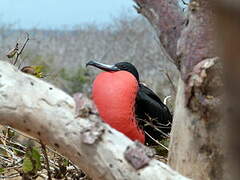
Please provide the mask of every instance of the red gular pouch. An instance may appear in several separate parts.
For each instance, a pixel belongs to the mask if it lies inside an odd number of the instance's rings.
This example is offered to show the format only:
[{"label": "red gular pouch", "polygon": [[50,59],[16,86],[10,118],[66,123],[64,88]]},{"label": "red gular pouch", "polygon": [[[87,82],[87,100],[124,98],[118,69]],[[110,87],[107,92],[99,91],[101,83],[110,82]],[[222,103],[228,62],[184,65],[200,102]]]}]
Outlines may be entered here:
[{"label": "red gular pouch", "polygon": [[137,81],[135,77],[130,73],[126,71],[112,71],[110,72],[103,72],[98,75],[94,81],[93,86],[92,94],[94,102],[103,121],[107,123],[112,127],[124,134],[133,140],[137,140],[144,144],[145,140],[145,136],[142,130],[138,128],[135,116],[135,102],[139,86]]}]

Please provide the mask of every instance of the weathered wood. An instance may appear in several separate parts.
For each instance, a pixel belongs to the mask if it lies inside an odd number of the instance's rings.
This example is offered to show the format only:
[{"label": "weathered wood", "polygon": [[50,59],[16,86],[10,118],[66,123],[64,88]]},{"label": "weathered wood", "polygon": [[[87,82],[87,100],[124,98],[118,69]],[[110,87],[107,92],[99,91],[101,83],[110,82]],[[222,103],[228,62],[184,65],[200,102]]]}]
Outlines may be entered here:
[{"label": "weathered wood", "polygon": [[137,9],[138,13],[140,13],[147,18],[154,28],[161,43],[160,42],[161,51],[169,60],[174,62],[178,68],[179,66],[179,62],[177,59],[177,42],[180,36],[181,31],[184,23],[184,16],[178,5],[178,1],[176,0],[134,0],[138,6],[134,7]]},{"label": "weathered wood", "polygon": [[[220,70],[219,62],[215,62],[209,66],[199,74],[196,74],[192,82],[193,83],[191,87],[193,95],[190,103],[190,108],[186,106],[185,90],[186,86],[184,82],[180,78],[179,82],[178,91],[175,105],[174,120],[171,136],[169,155],[169,163],[171,167],[188,177],[198,180],[205,179],[225,179],[225,148],[224,143],[226,136],[224,136],[222,132],[226,132],[226,128],[222,114],[219,110],[219,108],[221,101],[221,93],[216,89],[220,87],[219,83],[221,83],[220,76],[215,74]],[[202,73],[207,75],[203,78],[199,75]],[[210,59],[206,61],[212,61]]]},{"label": "weathered wood", "polygon": [[187,176],[196,179],[225,179],[225,169],[224,136],[221,135],[224,131],[225,123],[220,108],[222,93],[222,83],[221,74],[222,68],[216,51],[214,21],[215,15],[209,0],[194,0],[190,1],[185,18],[181,13],[176,0],[134,0],[139,6],[138,11],[148,19],[155,29],[159,37],[162,46],[178,67],[181,74],[175,107],[173,125],[172,129],[169,156],[169,163],[173,168]]},{"label": "weathered wood", "polygon": [[225,138],[222,134],[225,130],[223,115],[220,110],[222,97],[222,81],[220,72],[222,72],[221,65],[217,56],[214,32],[214,21],[215,15],[212,6],[208,0],[194,0],[189,3],[187,21],[179,39],[177,53],[181,66],[181,71],[182,79],[179,86],[178,92],[178,96],[175,108],[174,121],[170,146],[169,163],[173,168],[187,176],[196,179],[224,179],[226,178],[225,156],[226,155],[224,145]]}]

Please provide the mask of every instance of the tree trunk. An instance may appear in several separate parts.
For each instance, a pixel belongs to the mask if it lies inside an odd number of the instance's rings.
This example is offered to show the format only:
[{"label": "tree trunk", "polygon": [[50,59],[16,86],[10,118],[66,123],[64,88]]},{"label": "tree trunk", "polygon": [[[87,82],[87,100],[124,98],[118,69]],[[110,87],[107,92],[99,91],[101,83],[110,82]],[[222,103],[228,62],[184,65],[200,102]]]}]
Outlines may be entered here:
[{"label": "tree trunk", "polygon": [[209,59],[204,63],[209,63],[209,67],[201,73],[206,73],[206,77],[200,80],[203,82],[194,82],[192,89],[193,93],[190,101],[190,105],[186,107],[186,96],[185,92],[187,87],[185,83],[181,80],[179,80],[179,84],[175,107],[174,121],[171,134],[171,139],[168,164],[172,167],[186,176],[196,179],[220,179],[224,179],[224,167],[225,163],[224,156],[225,152],[224,140],[224,136],[221,132],[226,132],[225,128],[224,120],[219,113],[218,109],[219,109],[220,98],[217,92],[221,81],[217,75],[220,69],[219,64],[216,59]]},{"label": "tree trunk", "polygon": [[[166,51],[180,71],[181,75],[177,96],[172,130],[171,135],[169,157],[169,165],[181,173],[194,179],[223,179],[226,177],[224,164],[225,158],[224,147],[224,137],[222,134],[225,130],[224,120],[221,115],[219,109],[221,104],[222,90],[222,81],[220,72],[222,68],[217,57],[216,49],[214,39],[214,28],[213,23],[215,15],[208,0],[194,0],[189,3],[187,15],[185,19],[177,6],[177,1],[173,0],[135,0],[140,8],[139,12],[143,14],[153,25],[157,31],[159,39]],[[168,45],[170,42],[171,46]]]},{"label": "tree trunk", "polygon": [[222,86],[221,73],[221,66],[218,58],[215,58],[216,54],[214,39],[214,25],[213,27],[214,16],[210,2],[206,0],[196,0],[189,3],[188,18],[187,23],[181,34],[178,44],[178,57],[180,58],[182,79],[178,90],[176,106],[176,110],[174,116],[174,124],[173,124],[169,156],[169,164],[175,169],[185,175],[194,179],[225,179],[224,170],[224,164],[225,160],[224,155],[224,137],[221,132],[225,132],[224,127],[225,127],[224,120],[221,115],[219,110],[221,102],[221,98],[222,94],[221,90]]}]

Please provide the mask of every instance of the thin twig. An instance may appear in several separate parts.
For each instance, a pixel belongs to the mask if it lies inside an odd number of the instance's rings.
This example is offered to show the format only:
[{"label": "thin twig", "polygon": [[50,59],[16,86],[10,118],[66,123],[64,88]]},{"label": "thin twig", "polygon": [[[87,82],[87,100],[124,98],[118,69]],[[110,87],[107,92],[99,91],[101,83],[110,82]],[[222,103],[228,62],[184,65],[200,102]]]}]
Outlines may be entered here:
[{"label": "thin twig", "polygon": [[2,138],[6,140],[6,142],[7,142],[13,145],[18,146],[24,149],[25,151],[26,147],[21,144],[17,142],[13,142],[7,139],[0,135],[0,138]]},{"label": "thin twig", "polygon": [[169,151],[169,149],[158,141],[151,136],[145,131],[145,134],[155,142],[159,145],[164,148],[168,151]]},{"label": "thin twig", "polygon": [[42,174],[38,173],[38,176],[44,178],[44,179],[48,179],[48,175],[47,177],[46,175],[41,173]]},{"label": "thin twig", "polygon": [[[146,124],[152,127],[156,130],[158,131],[163,135],[168,138],[171,137],[169,135],[165,133],[156,126],[153,124],[143,119],[139,119],[139,118],[137,119],[146,123]],[[160,127],[163,128],[171,128],[169,127]],[[169,124],[169,123],[168,122],[168,124]]]},{"label": "thin twig", "polygon": [[22,61],[20,58],[20,62],[18,68],[19,70],[21,68],[23,61],[24,63],[24,58]]},{"label": "thin twig", "polygon": [[48,179],[51,180],[52,180],[51,175],[50,167],[49,162],[48,155],[47,154],[46,147],[42,142],[41,140],[40,142],[42,149],[43,154],[45,158],[47,167]]},{"label": "thin twig", "polygon": [[17,55],[15,60],[13,64],[14,65],[16,65],[17,62],[19,57],[22,53],[28,41],[30,40],[29,35],[30,34],[26,33],[27,36],[23,45],[19,52],[17,52]]},{"label": "thin twig", "polygon": [[173,82],[171,78],[170,77],[168,72],[164,72],[164,73],[169,81],[175,94],[176,94],[176,87],[175,87]]},{"label": "thin twig", "polygon": [[11,146],[5,145],[4,146],[0,145],[0,148],[6,150],[7,152],[6,148],[10,149],[21,152],[21,153],[25,153],[25,152],[17,148]]},{"label": "thin twig", "polygon": [[169,135],[165,133],[161,130],[155,126],[151,124],[149,122],[149,125],[152,125],[154,128],[156,130],[163,134],[165,137],[169,138],[170,136]]},{"label": "thin twig", "polygon": [[12,163],[12,161],[0,155],[0,159],[1,159],[9,163]]},{"label": "thin twig", "polygon": [[20,176],[19,173],[15,173],[7,176],[0,176],[0,179],[6,179],[15,178]]},{"label": "thin twig", "polygon": [[[158,127],[162,127],[160,128],[165,127],[166,127],[172,124],[171,123],[169,120],[167,124],[164,124],[159,122],[156,123],[161,125]],[[152,121],[157,121],[157,118],[152,118],[146,113],[144,114],[148,117],[149,121],[154,122]],[[153,123],[152,126],[155,126]],[[148,122],[147,120],[146,122]],[[142,118],[142,120],[143,120],[143,119]]]},{"label": "thin twig", "polygon": [[[0,135],[0,139],[5,143],[0,144],[0,149],[3,149],[9,154],[8,157],[3,156],[2,157],[0,153],[0,163],[5,162],[4,170],[8,170],[13,169],[17,171],[18,171],[20,167],[19,164],[20,162],[22,165],[23,159],[25,157],[18,157],[18,153],[16,156],[15,151],[21,151],[21,153],[25,153],[26,147],[16,142],[12,142],[15,140],[14,139],[8,137],[11,137],[7,135],[10,133],[8,132],[4,135]],[[44,163],[41,163],[44,171],[39,172],[37,175],[43,177],[41,178],[49,179],[51,180],[51,176],[50,171],[51,173],[55,172],[55,170],[59,168],[59,167],[55,161],[57,156],[65,159],[65,157],[64,157],[52,149],[48,148],[47,146],[43,147],[44,145],[41,141],[40,143],[42,147],[42,151],[41,156],[45,159]],[[82,174],[82,171],[77,167],[70,161],[69,160],[70,166],[66,168],[68,172],[70,176],[72,172],[74,169],[78,174]],[[8,126],[4,126],[9,131],[13,131],[29,139],[31,139],[38,143],[39,143],[39,140],[30,137]],[[52,156],[47,156],[48,151],[53,154],[54,157],[52,161],[50,158]],[[11,176],[7,176],[5,177],[11,178]],[[15,145],[12,148],[11,145]],[[43,174],[47,173],[46,174],[46,175]]]},{"label": "thin twig", "polygon": [[24,134],[17,130],[9,126],[5,126],[8,128],[9,128],[14,131],[17,132],[17,133],[22,135],[22,136],[32,140],[37,141],[37,139],[29,136],[25,134]]},{"label": "thin twig", "polygon": [[190,3],[187,3],[183,0],[180,1],[184,4],[183,5],[189,6],[187,5]]}]

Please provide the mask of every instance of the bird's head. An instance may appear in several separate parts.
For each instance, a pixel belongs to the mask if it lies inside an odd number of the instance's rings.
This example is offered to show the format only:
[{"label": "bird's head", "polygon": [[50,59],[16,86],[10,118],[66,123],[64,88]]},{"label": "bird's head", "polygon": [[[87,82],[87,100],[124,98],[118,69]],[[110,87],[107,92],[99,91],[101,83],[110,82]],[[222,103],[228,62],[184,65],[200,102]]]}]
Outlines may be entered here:
[{"label": "bird's head", "polygon": [[85,65],[88,66],[93,66],[105,71],[126,71],[130,73],[135,77],[138,82],[139,82],[139,75],[137,70],[135,66],[132,64],[128,62],[120,62],[113,65],[109,65],[101,63],[94,61],[90,61]]}]

